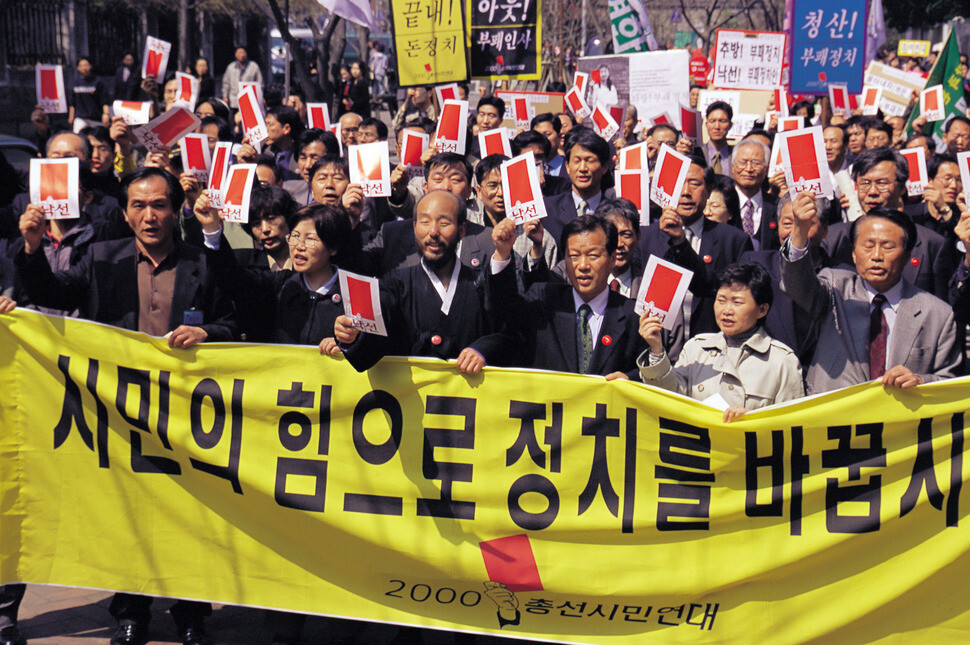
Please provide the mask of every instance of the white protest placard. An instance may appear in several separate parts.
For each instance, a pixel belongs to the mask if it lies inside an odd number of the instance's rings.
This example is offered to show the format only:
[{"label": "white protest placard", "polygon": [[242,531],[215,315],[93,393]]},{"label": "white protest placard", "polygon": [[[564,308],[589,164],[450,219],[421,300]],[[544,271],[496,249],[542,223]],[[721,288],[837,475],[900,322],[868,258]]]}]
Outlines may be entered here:
[{"label": "white protest placard", "polygon": [[142,78],[146,79],[153,78],[159,86],[163,83],[167,68],[172,45],[170,43],[151,36],[147,36],[143,58],[142,73]]},{"label": "white protest placard", "polygon": [[588,73],[576,71],[573,77],[573,87],[575,87],[581,95],[584,95],[586,91],[586,87],[588,79]]},{"label": "white protest placard", "polygon": [[921,92],[919,102],[920,114],[925,117],[928,122],[942,121],[945,117],[945,107],[942,84],[927,88]]},{"label": "white protest placard", "polygon": [[117,100],[112,103],[111,109],[113,116],[120,116],[125,124],[132,126],[148,124],[150,117],[152,102],[126,101]]},{"label": "white protest placard", "polygon": [[501,164],[501,173],[506,216],[518,225],[530,221],[543,218],[547,215],[541,190],[541,185],[534,153],[530,151]]},{"label": "white protest placard", "polygon": [[360,275],[342,269],[337,272],[344,306],[344,314],[351,319],[354,328],[366,333],[387,336],[387,330],[383,319],[380,300],[379,283],[377,278]]},{"label": "white protest placard", "polygon": [[421,157],[425,150],[429,147],[430,135],[410,129],[404,129],[402,133],[400,158],[401,164],[405,165],[408,169],[409,177],[418,176],[424,176],[424,168],[421,162]]},{"label": "white protest placard", "polygon": [[674,118],[668,111],[664,110],[645,115],[644,120],[648,125],[650,127],[657,125],[670,125],[676,128],[676,123]]},{"label": "white protest placard", "polygon": [[36,104],[41,106],[44,112],[49,114],[58,113],[67,113],[68,109],[63,76],[63,69],[61,65],[47,65],[37,64],[35,68],[36,96]]},{"label": "white protest placard", "polygon": [[365,197],[387,197],[391,195],[390,178],[389,149],[387,141],[379,141],[370,143],[348,146],[348,160],[350,179],[351,184],[359,184]]},{"label": "white protest placard", "polygon": [[663,208],[676,208],[679,201],[690,165],[690,159],[676,151],[664,143],[660,148],[655,167],[649,199]]},{"label": "white protest placard", "polygon": [[883,88],[883,93],[880,108],[886,116],[903,116],[908,108],[914,91],[919,92],[925,87],[926,81],[920,74],[913,72],[906,72],[877,61],[871,61],[867,66],[864,78],[864,86]]},{"label": "white protest placard", "polygon": [[880,87],[870,87],[866,86],[863,90],[861,101],[861,113],[866,116],[876,116],[880,108],[882,101],[883,89]]},{"label": "white protest placard", "polygon": [[442,106],[446,100],[451,100],[455,101],[460,100],[459,89],[457,83],[449,83],[444,85],[435,86],[434,90],[438,106]]},{"label": "white protest placard", "polygon": [[957,153],[957,159],[960,170],[962,185],[965,186],[970,186],[970,151],[966,152]]},{"label": "white protest placard", "polygon": [[478,133],[479,147],[482,159],[489,155],[498,154],[503,155],[508,157],[512,157],[510,142],[507,134],[504,128],[499,128],[483,132]]},{"label": "white protest placard", "polygon": [[468,101],[460,101],[446,100],[442,108],[434,138],[434,144],[437,148],[439,153],[444,152],[451,152],[463,155],[466,151],[466,116],[468,112]]},{"label": "white protest placard", "polygon": [[79,218],[81,213],[79,194],[79,160],[75,158],[63,158],[59,159],[30,159],[29,190],[30,203],[41,207],[46,219],[60,219]]},{"label": "white protest placard", "polygon": [[237,96],[242,94],[247,88],[251,88],[255,95],[262,114],[265,115],[265,103],[262,84],[254,81],[240,81],[238,84],[238,92]]},{"label": "white protest placard", "polygon": [[702,145],[703,127],[703,116],[700,111],[681,105],[680,108],[680,117],[682,136],[688,139],[696,146]]},{"label": "white protest placard", "polygon": [[307,103],[308,125],[309,128],[316,128],[326,130],[330,128],[329,107],[326,103]]},{"label": "white protest placard", "polygon": [[176,100],[173,105],[182,106],[189,110],[194,112],[198,100],[200,88],[198,79],[191,75],[178,72],[176,74],[177,90]]},{"label": "white protest placard", "polygon": [[772,90],[772,101],[774,105],[774,111],[778,112],[780,116],[789,116],[790,105],[791,105],[790,95],[785,87],[777,87]]},{"label": "white protest placard", "polygon": [[619,126],[609,113],[609,110],[597,105],[594,109],[590,118],[593,123],[595,132],[608,141],[618,132]]},{"label": "white protest placard", "polygon": [[226,222],[249,223],[249,207],[251,191],[256,175],[256,164],[238,164],[230,167],[224,182],[223,201],[220,213]]},{"label": "white protest placard", "polygon": [[909,171],[906,185],[908,196],[914,196],[921,195],[924,193],[929,181],[925,155],[925,148],[919,146],[914,148],[904,149],[899,151],[907,161]]},{"label": "white protest placard", "polygon": [[808,128],[779,133],[783,165],[785,170],[787,185],[794,196],[809,190],[817,197],[834,198],[834,192],[824,147],[823,129],[820,125]]},{"label": "white protest placard", "polygon": [[238,104],[244,132],[244,138],[259,151],[261,142],[268,138],[268,132],[263,115],[262,106],[259,102],[254,86],[249,86],[238,95]]},{"label": "white protest placard", "polygon": [[830,84],[828,88],[830,104],[833,114],[838,114],[848,118],[852,115],[852,110],[849,92],[846,85],[840,85]]},{"label": "white protest placard", "polygon": [[150,152],[163,152],[171,148],[175,142],[196,129],[201,122],[197,115],[180,106],[171,109],[146,124],[134,129],[133,133]]},{"label": "white protest placard", "polygon": [[717,32],[713,73],[713,85],[719,88],[765,90],[772,90],[782,84],[782,71],[788,36],[783,32],[744,31],[720,29]]},{"label": "white protest placard", "polygon": [[581,120],[590,114],[590,110],[582,94],[576,87],[569,89],[565,96],[565,103],[569,110],[574,114],[577,119]]},{"label": "white protest placard", "polygon": [[727,135],[729,139],[741,138],[754,127],[754,123],[761,118],[761,114],[742,113],[740,109],[741,103],[741,90],[700,90],[697,109],[702,115],[706,115],[708,107],[715,102],[722,101],[731,106],[733,112],[732,125]]},{"label": "white protest placard", "polygon": [[617,151],[618,157],[617,169],[621,171],[628,170],[644,171],[648,170],[647,141],[630,146],[624,147]]},{"label": "white protest placard", "polygon": [[795,115],[797,116],[792,116],[780,118],[778,122],[778,133],[802,129],[804,126],[805,116]]},{"label": "white protest placard", "polygon": [[534,116],[532,107],[526,97],[513,97],[513,116],[517,128],[528,129]]},{"label": "white protest placard", "polygon": [[335,123],[331,124],[329,130],[335,137],[338,143],[340,156],[344,156],[344,147],[342,137],[342,127],[339,120]]},{"label": "white protest placard", "polygon": [[208,196],[211,208],[221,209],[224,203],[223,196],[223,187],[232,159],[232,142],[218,142],[213,153],[208,186]]},{"label": "white protest placard", "polygon": [[183,171],[192,174],[200,184],[204,185],[208,184],[209,170],[211,163],[211,157],[207,135],[190,133],[184,136],[180,143]]},{"label": "white protest placard", "polygon": [[648,226],[650,222],[650,215],[649,174],[644,170],[631,170],[627,171],[617,171],[616,176],[616,193],[617,197],[628,200],[634,204],[640,214],[640,226]]},{"label": "white protest placard", "polygon": [[768,173],[767,177],[771,178],[780,171],[784,171],[784,165],[781,150],[781,143],[782,138],[776,136],[773,140]]},{"label": "white protest placard", "polygon": [[636,299],[635,312],[641,316],[646,312],[659,318],[664,329],[673,329],[694,273],[690,271],[656,256],[652,254],[647,261],[642,281]]}]

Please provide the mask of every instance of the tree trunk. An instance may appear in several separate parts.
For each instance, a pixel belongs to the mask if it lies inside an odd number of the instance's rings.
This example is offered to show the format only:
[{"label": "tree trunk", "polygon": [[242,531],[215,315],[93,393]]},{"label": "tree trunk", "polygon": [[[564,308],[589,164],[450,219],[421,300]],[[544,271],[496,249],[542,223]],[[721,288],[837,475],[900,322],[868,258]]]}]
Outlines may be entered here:
[{"label": "tree trunk", "polygon": [[179,0],[178,7],[178,36],[179,40],[178,55],[178,71],[185,72],[189,64],[189,56],[192,49],[190,42],[189,15],[189,0]]}]

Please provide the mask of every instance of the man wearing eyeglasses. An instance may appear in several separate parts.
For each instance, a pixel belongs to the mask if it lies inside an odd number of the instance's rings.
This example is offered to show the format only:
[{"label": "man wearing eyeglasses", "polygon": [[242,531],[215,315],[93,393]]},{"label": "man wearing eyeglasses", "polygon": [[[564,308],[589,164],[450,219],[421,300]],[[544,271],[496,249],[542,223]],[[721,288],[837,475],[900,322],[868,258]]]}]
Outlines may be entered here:
[{"label": "man wearing eyeglasses", "polygon": [[752,241],[756,250],[770,250],[780,248],[777,233],[777,202],[763,190],[764,182],[767,175],[770,156],[770,149],[763,143],[754,139],[743,139],[733,150],[731,171],[740,201],[742,230]]},{"label": "man wearing eyeglasses", "polygon": [[[852,169],[852,175],[856,185],[858,198],[864,214],[878,208],[884,208],[903,211],[903,196],[906,192],[906,182],[908,178],[908,164],[900,154],[885,147],[863,151],[857,158]],[[954,245],[946,241],[942,236],[923,226],[916,225],[917,235],[911,258],[903,272],[903,277],[912,284],[943,299],[947,297],[949,280],[959,261]],[[830,227],[823,248],[835,262],[852,265],[853,246],[850,237],[851,223],[843,222]]]},{"label": "man wearing eyeglasses", "polygon": [[927,161],[927,174],[929,181],[921,201],[906,206],[905,211],[916,223],[952,240],[956,239],[954,228],[960,217],[960,211],[957,205],[957,196],[964,191],[959,167],[956,157],[948,153],[935,155]]}]

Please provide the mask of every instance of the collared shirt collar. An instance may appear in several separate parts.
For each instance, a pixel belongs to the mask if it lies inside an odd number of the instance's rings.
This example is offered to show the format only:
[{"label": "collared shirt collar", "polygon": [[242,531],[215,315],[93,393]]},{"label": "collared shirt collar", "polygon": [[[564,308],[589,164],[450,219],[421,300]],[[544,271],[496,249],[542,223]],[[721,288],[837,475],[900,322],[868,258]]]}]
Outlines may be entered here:
[{"label": "collared shirt collar", "polygon": [[[892,308],[894,312],[897,311],[900,302],[903,283],[901,278],[894,286],[882,293],[885,297],[888,305]],[[879,292],[866,281],[864,279],[862,282],[867,294],[867,298],[871,306],[874,298]]]},{"label": "collared shirt collar", "polygon": [[[587,206],[587,210],[590,212],[594,212],[601,202],[603,194],[602,190],[592,197],[586,200]],[[575,209],[578,211],[580,202],[585,200],[574,190],[572,188],[571,193]]]},{"label": "collared shirt collar", "polygon": [[583,304],[588,304],[596,316],[603,316],[607,305],[610,292],[608,288],[604,288],[598,295],[588,302],[585,302],[575,289],[572,290],[574,305],[574,311],[578,312],[580,308]]},{"label": "collared shirt collar", "polygon": [[339,279],[338,270],[335,268],[333,275],[326,283],[316,290],[311,289],[306,280],[306,276],[301,276],[304,285],[307,290],[312,292],[314,291],[321,295],[327,295],[333,290]]},{"label": "collared shirt collar", "polygon": [[424,258],[421,259],[420,264],[422,268],[430,279],[432,284],[442,301],[440,310],[444,315],[448,315],[457,289],[461,266],[461,262],[456,253],[454,266],[449,284],[446,289],[437,274],[429,268]]}]

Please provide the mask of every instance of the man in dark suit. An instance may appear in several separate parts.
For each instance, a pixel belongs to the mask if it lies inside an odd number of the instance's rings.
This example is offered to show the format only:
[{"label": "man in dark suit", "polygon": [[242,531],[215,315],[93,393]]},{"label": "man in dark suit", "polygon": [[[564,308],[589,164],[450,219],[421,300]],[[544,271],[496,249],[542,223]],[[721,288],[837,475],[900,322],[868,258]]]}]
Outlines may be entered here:
[{"label": "man in dark suit", "polygon": [[318,128],[311,128],[304,131],[298,136],[296,146],[297,173],[300,177],[284,180],[283,188],[288,191],[300,207],[313,202],[310,190],[310,178],[309,171],[319,159],[327,155],[340,155],[339,143],[333,134]]},{"label": "man in dark suit", "polygon": [[[187,348],[204,341],[230,341],[235,335],[231,304],[215,290],[213,277],[208,274],[204,251],[180,243],[173,234],[176,218],[175,208],[185,199],[178,181],[164,170],[148,166],[127,176],[123,185],[125,218],[134,233],[134,239],[95,243],[91,245],[77,263],[65,271],[53,272],[41,247],[45,223],[42,215],[31,209],[21,218],[20,227],[25,243],[15,258],[16,270],[30,299],[41,306],[70,310],[78,308],[83,318],[156,336],[166,336],[171,348]],[[151,597],[117,592],[108,611],[119,621],[119,627],[111,641],[112,645],[131,645],[145,642],[150,614]],[[203,618],[212,610],[207,603],[178,601],[171,610],[184,645],[206,645],[211,642],[204,634]]]},{"label": "man in dark suit", "polygon": [[[769,336],[785,344],[795,352],[806,369],[814,351],[815,343],[815,330],[808,315],[798,309],[792,300],[781,288],[781,275],[782,257],[777,250],[768,251],[762,250],[742,253],[738,263],[756,263],[762,265],[768,272],[772,279],[773,301],[765,320],[765,329]],[[832,265],[827,255],[821,248],[828,227],[824,216],[809,229],[809,255],[817,272]],[[778,233],[779,245],[790,236],[795,224],[791,201],[786,193],[779,202]]]},{"label": "man in dark suit", "polygon": [[572,129],[566,138],[565,150],[566,171],[572,185],[571,190],[543,198],[547,215],[542,224],[555,240],[559,240],[564,226],[579,215],[594,212],[603,198],[604,194],[602,182],[610,167],[611,155],[609,144],[592,130],[584,127],[577,127]]},{"label": "man in dark suit", "polygon": [[904,213],[886,208],[872,208],[862,217],[853,222],[850,234],[855,271],[828,269],[816,274],[808,253],[810,229],[819,216],[813,193],[805,191],[793,203],[796,226],[782,250],[782,288],[818,327],[818,342],[806,376],[806,389],[809,394],[825,392],[877,379],[886,387],[908,388],[922,383],[955,377],[962,373],[962,356],[957,343],[953,312],[948,304],[911,284],[902,275],[909,262],[916,235],[915,225]]},{"label": "man in dark suit", "polygon": [[757,139],[744,139],[733,148],[731,171],[740,202],[741,223],[743,232],[750,237],[757,249],[772,250],[780,247],[777,231],[777,201],[765,192],[763,188],[770,161],[770,148]]},{"label": "man in dark suit", "polygon": [[[906,190],[905,186],[908,176],[908,164],[900,154],[887,148],[875,148],[861,152],[853,166],[852,171],[863,213],[879,208],[902,210],[902,198]],[[903,277],[912,284],[942,299],[947,299],[949,281],[959,261],[955,247],[942,236],[922,226],[917,225],[915,240],[911,249],[911,258],[904,270]],[[852,264],[853,245],[850,234],[851,223],[841,223],[830,226],[822,248],[837,263]]]},{"label": "man in dark suit", "polygon": [[665,209],[660,218],[649,226],[641,228],[640,258],[645,265],[650,255],[656,255],[694,272],[683,310],[685,326],[671,334],[666,352],[675,361],[684,342],[695,334],[718,331],[713,309],[715,275],[729,265],[737,261],[743,252],[753,250],[751,239],[741,231],[729,225],[715,222],[704,217],[703,212],[714,181],[714,174],[700,155],[693,155],[677,209]]},{"label": "man in dark suit", "polygon": [[733,124],[733,109],[730,104],[723,101],[716,101],[708,106],[705,113],[705,125],[709,138],[708,143],[703,146],[704,155],[708,166],[713,169],[716,174],[730,175],[730,164],[732,149],[728,142],[728,134]]},{"label": "man in dark suit", "polygon": [[634,302],[609,289],[609,281],[614,263],[618,237],[616,228],[610,220],[594,215],[584,215],[566,223],[559,244],[564,250],[569,284],[556,281],[534,283],[523,296],[518,293],[511,253],[516,234],[512,220],[501,221],[492,232],[496,248],[488,274],[489,306],[494,317],[520,338],[516,362],[519,366],[583,374],[599,374],[610,380],[621,378],[636,378],[636,359],[646,346],[638,331],[639,319],[634,310]]},{"label": "man in dark suit", "polygon": [[373,366],[385,355],[427,356],[445,359],[456,359],[459,372],[477,373],[486,365],[503,365],[511,351],[510,338],[496,332],[485,312],[484,288],[477,283],[475,273],[457,260],[456,250],[465,230],[465,207],[459,197],[447,191],[439,190],[428,193],[419,201],[413,221],[413,235],[421,256],[419,261],[402,268],[381,280],[380,294],[381,310],[389,335],[359,334],[349,317],[340,315],[335,322],[334,337],[351,365],[362,372]]}]

